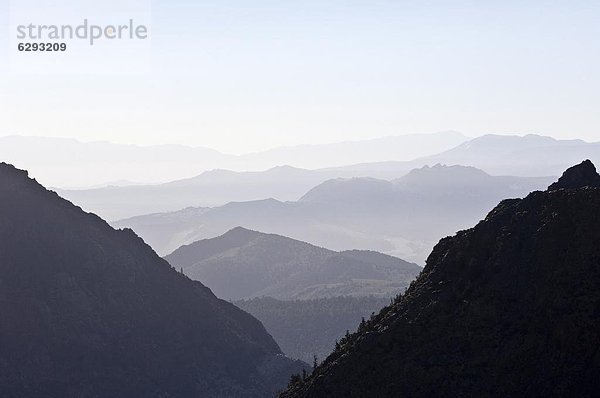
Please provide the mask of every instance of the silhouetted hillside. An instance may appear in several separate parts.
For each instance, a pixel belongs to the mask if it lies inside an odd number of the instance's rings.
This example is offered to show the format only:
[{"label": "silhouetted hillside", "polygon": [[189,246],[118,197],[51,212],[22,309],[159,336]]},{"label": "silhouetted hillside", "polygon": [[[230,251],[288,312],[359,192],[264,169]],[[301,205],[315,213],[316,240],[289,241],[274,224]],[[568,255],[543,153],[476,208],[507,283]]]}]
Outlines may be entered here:
[{"label": "silhouetted hillside", "polygon": [[504,200],[476,227],[440,241],[429,257],[424,271],[405,294],[339,344],[338,348],[306,381],[296,380],[282,397],[473,397],[477,396],[512,397],[595,397],[600,389],[600,227],[600,190],[597,186],[598,176],[588,161],[566,172],[552,190],[532,193],[524,199]]},{"label": "silhouetted hillside", "polygon": [[244,301],[233,302],[239,307],[247,311],[261,321],[280,346],[286,355],[303,360],[308,363],[312,363],[315,355],[322,360],[333,351],[336,342],[345,336],[346,332],[355,330],[362,318],[369,319],[372,313],[378,313],[381,308],[390,303],[390,298],[362,297],[339,297],[304,300],[283,301],[267,297],[263,297]]},{"label": "silhouetted hillside", "polygon": [[209,289],[177,272],[130,230],[116,231],[95,215],[87,214],[27,177],[27,172],[0,163],[0,396],[5,397],[214,397],[221,396],[266,397],[283,385],[293,370],[298,371],[301,365],[283,356],[278,346],[259,321],[231,304],[216,298]]},{"label": "silhouetted hillside", "polygon": [[269,296],[281,299],[304,299],[343,296],[366,296],[373,295],[388,298],[404,290],[422,269],[417,265],[379,253],[354,251],[339,253],[281,236],[257,232],[238,227],[217,238],[204,240],[180,248],[165,258],[177,269],[182,268],[186,275],[207,285],[220,297],[233,300],[256,297]]}]

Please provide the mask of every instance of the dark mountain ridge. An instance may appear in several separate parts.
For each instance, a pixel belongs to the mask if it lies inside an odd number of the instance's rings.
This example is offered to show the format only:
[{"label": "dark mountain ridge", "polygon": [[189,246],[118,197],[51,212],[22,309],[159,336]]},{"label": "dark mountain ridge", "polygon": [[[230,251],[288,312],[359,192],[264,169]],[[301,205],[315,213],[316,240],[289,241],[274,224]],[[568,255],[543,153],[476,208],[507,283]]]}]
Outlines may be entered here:
[{"label": "dark mountain ridge", "polygon": [[477,226],[440,241],[429,257],[425,269],[405,294],[340,343],[335,352],[305,381],[296,380],[282,397],[419,397],[446,396],[595,397],[600,389],[600,231],[600,193],[598,173],[591,173],[593,165],[587,161],[568,170],[552,188],[544,192],[534,192],[523,199],[504,200]]},{"label": "dark mountain ridge", "polygon": [[562,189],[571,190],[575,190],[580,188],[589,187],[600,188],[600,175],[598,174],[594,165],[590,160],[586,160],[576,167],[569,168],[556,183],[551,184],[548,190],[551,191]]},{"label": "dark mountain ridge", "polygon": [[224,396],[264,397],[271,395],[300,364],[287,359],[259,321],[231,304],[216,298],[209,289],[177,272],[130,230],[115,230],[97,216],[89,214],[28,178],[27,173],[0,162],[0,396],[5,397],[163,397]]}]

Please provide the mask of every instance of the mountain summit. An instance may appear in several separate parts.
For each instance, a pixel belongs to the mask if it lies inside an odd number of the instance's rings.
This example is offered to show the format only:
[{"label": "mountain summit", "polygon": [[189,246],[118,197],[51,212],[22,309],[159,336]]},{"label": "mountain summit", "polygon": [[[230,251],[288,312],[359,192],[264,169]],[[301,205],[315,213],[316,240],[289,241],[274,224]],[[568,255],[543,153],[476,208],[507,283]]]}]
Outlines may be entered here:
[{"label": "mountain summit", "polygon": [[600,231],[600,187],[596,186],[592,162],[585,162],[567,172],[555,187],[545,192],[533,192],[525,198],[504,200],[477,226],[440,241],[428,258],[425,269],[404,295],[367,322],[360,325],[358,331],[339,342],[336,350],[305,380],[296,380],[282,397],[322,398],[329,397],[427,397],[438,396],[459,397],[474,396],[497,397],[515,396],[526,397],[595,397],[600,389]]},{"label": "mountain summit", "polygon": [[301,365],[283,356],[281,350],[259,321],[231,304],[216,298],[208,288],[176,271],[130,230],[115,230],[97,216],[85,212],[28,178],[26,172],[1,162],[0,167],[0,397],[161,397],[226,396],[267,397],[285,383],[292,371],[298,371]]},{"label": "mountain summit", "polygon": [[600,188],[600,176],[597,172],[596,168],[590,160],[585,160],[580,164],[572,167],[566,170],[558,181],[550,186],[548,190],[569,189],[567,190],[577,189],[585,187],[595,187]]}]

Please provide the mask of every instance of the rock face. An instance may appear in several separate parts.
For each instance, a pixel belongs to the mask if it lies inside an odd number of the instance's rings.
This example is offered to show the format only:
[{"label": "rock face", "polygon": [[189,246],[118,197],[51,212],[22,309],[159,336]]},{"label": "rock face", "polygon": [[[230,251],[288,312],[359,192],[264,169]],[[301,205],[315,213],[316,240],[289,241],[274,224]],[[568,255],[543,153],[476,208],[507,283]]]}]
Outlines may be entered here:
[{"label": "rock face", "polygon": [[324,361],[307,381],[293,383],[282,397],[462,397],[479,396],[562,397],[566,396],[595,397],[600,389],[600,203],[600,189],[594,185],[600,176],[591,172],[590,163],[585,162],[568,171],[551,191],[531,193],[527,198],[502,201],[478,226],[440,241],[429,257],[424,271],[403,296],[340,343],[338,349]]},{"label": "rock face", "polygon": [[290,372],[300,370],[300,364],[287,359],[259,321],[231,304],[216,298],[209,289],[177,272],[130,230],[116,231],[95,215],[85,213],[27,177],[27,173],[2,163],[0,167],[0,397],[267,397],[288,380]]}]

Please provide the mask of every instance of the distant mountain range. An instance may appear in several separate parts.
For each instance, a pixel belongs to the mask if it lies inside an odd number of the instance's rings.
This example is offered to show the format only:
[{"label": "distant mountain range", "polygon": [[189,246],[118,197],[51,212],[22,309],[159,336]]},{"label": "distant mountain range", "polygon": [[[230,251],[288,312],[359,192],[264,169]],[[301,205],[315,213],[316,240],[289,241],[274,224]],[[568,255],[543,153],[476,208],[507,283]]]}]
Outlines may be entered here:
[{"label": "distant mountain range", "polygon": [[139,183],[158,183],[194,177],[205,171],[216,169],[227,169],[241,171],[258,171],[284,165],[300,168],[316,169],[364,162],[400,160],[408,160],[437,153],[455,147],[469,138],[455,132],[442,132],[433,134],[409,134],[370,140],[323,145],[308,145],[278,148],[267,151],[237,156],[224,154],[211,149],[176,145],[141,146],[116,144],[105,142],[82,142],[71,139],[12,136],[0,137],[0,159],[30,171],[31,175],[46,185],[58,187],[96,187],[100,185],[110,185],[112,181],[130,180]]},{"label": "distant mountain range", "polygon": [[177,145],[142,146],[115,144],[107,142],[83,142],[72,139],[17,136],[0,137],[0,159],[27,170],[35,178],[47,186],[80,187],[89,187],[109,184],[113,181],[129,180],[138,183],[156,183],[194,176],[205,170],[215,168],[227,161],[228,156],[206,148],[194,148]]},{"label": "distant mountain range", "polygon": [[[252,201],[271,198],[281,201],[295,201],[312,188],[330,179],[368,177],[386,180],[395,180],[407,174],[410,170],[436,164],[473,166],[495,176],[549,177],[558,175],[569,165],[582,158],[600,159],[600,143],[588,143],[578,140],[556,140],[548,137],[529,135],[523,137],[489,135],[470,140],[443,152],[413,160],[398,161],[405,150],[400,144],[390,144],[388,148],[368,149],[375,143],[408,139],[404,137],[356,143],[339,144],[340,148],[333,146],[308,147],[316,151],[322,150],[332,156],[345,152],[346,146],[361,148],[365,154],[378,153],[381,159],[388,158],[396,161],[365,163],[346,166],[311,170],[288,166],[278,166],[265,171],[239,172],[227,170],[211,170],[194,177],[163,184],[152,185],[134,184],[125,187],[123,181],[115,183],[120,186],[98,187],[94,189],[56,190],[62,195],[85,209],[110,220],[114,220],[158,212],[170,212],[189,207],[217,207],[232,202]],[[451,133],[421,136],[423,140],[435,137],[443,144],[455,138]],[[293,162],[294,156],[283,157],[273,164],[303,164],[300,162]],[[253,169],[254,161],[246,160],[243,167]],[[160,171],[149,168],[146,175],[159,175]],[[398,152],[398,156],[393,156],[387,150]],[[440,145],[430,145],[431,152]],[[187,172],[199,169],[194,165]],[[200,154],[199,159],[211,160]],[[307,162],[313,158],[306,153]],[[212,162],[214,168],[220,162]],[[47,164],[44,169],[52,170]],[[301,151],[301,146],[293,151]],[[76,169],[85,171],[85,167]]]},{"label": "distant mountain range", "polygon": [[220,298],[235,300],[267,296],[279,299],[308,299],[344,296],[373,296],[389,298],[403,291],[422,269],[418,265],[376,252],[364,251],[335,252],[281,236],[253,231],[238,227],[217,238],[202,240],[180,248],[164,258],[174,267],[182,270],[186,275],[207,285]]},{"label": "distant mountain range", "polygon": [[117,227],[129,227],[136,231],[161,255],[166,255],[181,246],[203,239],[216,237],[238,226],[285,236],[337,251],[355,249],[378,251],[421,264],[439,239],[482,219],[489,208],[504,197],[520,197],[533,190],[544,189],[552,182],[553,178],[494,177],[474,168],[458,166],[449,167],[439,165],[415,170],[400,179],[388,181],[365,178],[330,180],[309,191],[297,202],[281,202],[273,199],[228,204],[217,208],[196,210],[194,216],[186,217],[193,210],[136,217],[112,223]]},{"label": "distant mountain range", "polygon": [[[557,176],[569,165],[584,157],[593,161],[600,160],[600,142],[589,143],[581,140],[560,140],[538,135],[486,135],[472,139],[455,132],[443,132],[434,134],[413,134],[370,140],[323,145],[284,147],[258,153],[235,156],[223,154],[210,149],[174,145],[144,146],[126,145],[98,142],[85,143],[70,139],[12,136],[0,137],[0,159],[30,170],[31,174],[46,185],[74,189],[98,188],[127,185],[156,184],[193,178],[211,170],[251,171],[258,172],[285,165],[295,168],[317,170],[328,178],[368,176],[385,179],[399,178],[411,169],[439,163],[449,165],[458,164],[476,167],[494,175],[537,176]],[[208,176],[200,181],[205,184]],[[236,198],[224,198],[230,202]]]},{"label": "distant mountain range", "polygon": [[453,148],[462,143],[467,142],[470,138],[460,133],[452,131],[446,131],[430,134],[410,134],[387,137],[369,140],[351,141],[331,144],[315,145],[305,145],[277,148],[272,150],[242,156],[250,164],[262,164],[264,168],[273,165],[290,165],[296,167],[310,169],[326,168],[359,163],[378,162],[385,159],[390,160],[411,160],[435,154]]},{"label": "distant mountain range", "polygon": [[529,177],[536,177],[557,176],[570,165],[578,162],[582,159],[588,158],[595,162],[600,161],[600,142],[589,143],[581,140],[559,140],[544,136],[530,134],[525,136],[511,135],[487,135],[470,140],[461,144],[456,147],[431,156],[427,156],[410,161],[401,161],[366,163],[342,167],[333,169],[339,171],[368,173],[385,171],[389,173],[396,173],[400,175],[408,170],[426,165],[442,164],[451,165],[457,164],[479,168],[493,175],[507,175]]},{"label": "distant mountain range", "polygon": [[285,384],[292,372],[299,372],[304,364],[287,358],[259,321],[230,303],[219,299],[205,286],[176,271],[130,230],[115,230],[97,216],[85,213],[28,177],[27,173],[0,162],[0,396],[9,398],[24,397],[200,397],[237,396],[261,398],[271,396]]},{"label": "distant mountain range", "polygon": [[371,319],[358,325],[358,331],[339,341],[334,352],[307,378],[296,377],[282,398],[369,397],[596,397],[600,388],[600,228],[600,177],[589,160],[569,170],[545,192],[535,192],[523,199],[504,200],[477,226],[440,241],[429,257],[424,271],[406,293]]},{"label": "distant mountain range", "polygon": [[295,201],[313,187],[329,179],[342,175],[355,176],[354,172],[297,169],[289,166],[280,166],[261,172],[237,172],[225,170],[208,171],[196,177],[157,185],[115,186],[92,189],[57,190],[62,196],[82,206],[85,210],[98,214],[107,219],[112,220],[153,213],[174,211],[189,207],[211,207],[220,206],[230,202],[238,202],[258,200],[266,198],[275,198],[281,201]]},{"label": "distant mountain range", "polygon": [[527,135],[523,137],[511,136],[487,135],[464,143],[455,148],[436,155],[424,158],[423,161],[447,164],[460,164],[477,167],[491,174],[497,175],[534,176],[558,176],[567,168],[583,159],[588,158],[595,162],[600,161],[600,142],[590,143],[580,140],[556,140],[552,138],[536,135]]}]

